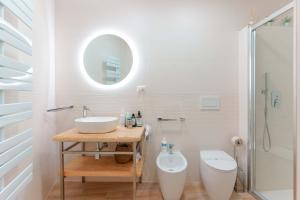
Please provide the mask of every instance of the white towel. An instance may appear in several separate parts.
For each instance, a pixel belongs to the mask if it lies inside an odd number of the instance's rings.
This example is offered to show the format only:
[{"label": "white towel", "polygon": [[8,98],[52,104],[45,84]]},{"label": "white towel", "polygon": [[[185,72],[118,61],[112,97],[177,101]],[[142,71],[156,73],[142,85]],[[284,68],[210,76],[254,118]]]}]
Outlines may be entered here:
[{"label": "white towel", "polygon": [[145,137],[148,138],[151,133],[151,126],[149,125],[145,125]]}]

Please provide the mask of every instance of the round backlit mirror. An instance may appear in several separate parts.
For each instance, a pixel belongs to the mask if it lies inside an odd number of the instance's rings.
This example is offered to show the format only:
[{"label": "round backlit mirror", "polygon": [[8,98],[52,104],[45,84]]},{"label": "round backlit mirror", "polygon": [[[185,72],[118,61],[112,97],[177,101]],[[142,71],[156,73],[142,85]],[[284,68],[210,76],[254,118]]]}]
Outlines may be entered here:
[{"label": "round backlit mirror", "polygon": [[118,36],[111,34],[105,34],[97,37],[91,41],[89,43],[85,49],[83,57],[83,63],[86,74],[94,81],[102,85],[114,85],[119,83],[123,81],[129,74],[132,69],[133,65],[133,53],[130,47],[125,40]]}]

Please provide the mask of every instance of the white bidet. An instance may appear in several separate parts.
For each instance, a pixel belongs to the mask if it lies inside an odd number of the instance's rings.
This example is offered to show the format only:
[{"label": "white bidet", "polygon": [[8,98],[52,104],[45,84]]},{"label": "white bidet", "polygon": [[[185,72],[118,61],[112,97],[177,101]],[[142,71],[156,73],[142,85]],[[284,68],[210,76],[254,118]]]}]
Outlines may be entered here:
[{"label": "white bidet", "polygon": [[185,158],[181,152],[179,151],[175,151],[171,153],[166,153],[162,152],[157,156],[156,163],[158,172],[158,176],[161,190],[163,196],[165,200],[179,200],[182,194],[184,188],[186,176],[187,162]]}]

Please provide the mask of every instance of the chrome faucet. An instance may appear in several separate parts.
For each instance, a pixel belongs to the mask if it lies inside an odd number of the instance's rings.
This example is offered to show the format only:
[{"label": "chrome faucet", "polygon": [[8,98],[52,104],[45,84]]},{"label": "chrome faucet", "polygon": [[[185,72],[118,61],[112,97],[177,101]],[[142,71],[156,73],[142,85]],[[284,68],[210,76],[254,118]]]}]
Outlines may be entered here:
[{"label": "chrome faucet", "polygon": [[85,117],[87,116],[87,111],[91,110],[86,106],[84,104],[82,112],[82,116]]},{"label": "chrome faucet", "polygon": [[173,154],[173,152],[174,144],[168,144],[168,152],[169,154]]}]

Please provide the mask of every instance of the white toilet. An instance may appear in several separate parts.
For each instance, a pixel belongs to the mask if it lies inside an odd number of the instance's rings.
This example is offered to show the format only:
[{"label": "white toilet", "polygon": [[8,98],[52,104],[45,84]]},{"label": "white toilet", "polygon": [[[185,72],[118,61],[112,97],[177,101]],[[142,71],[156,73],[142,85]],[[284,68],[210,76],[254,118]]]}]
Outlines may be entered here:
[{"label": "white toilet", "polygon": [[175,151],[172,153],[167,153],[161,152],[158,156],[156,160],[157,169],[158,171],[158,175],[161,191],[164,199],[167,200],[179,200],[182,194],[184,188],[186,176],[187,162],[185,158],[181,152],[179,151]]},{"label": "white toilet", "polygon": [[209,196],[213,200],[229,200],[233,190],[236,179],[237,171],[237,164],[235,160],[229,155],[223,151],[215,150],[211,150],[209,151],[200,151],[200,170],[202,181]]}]

